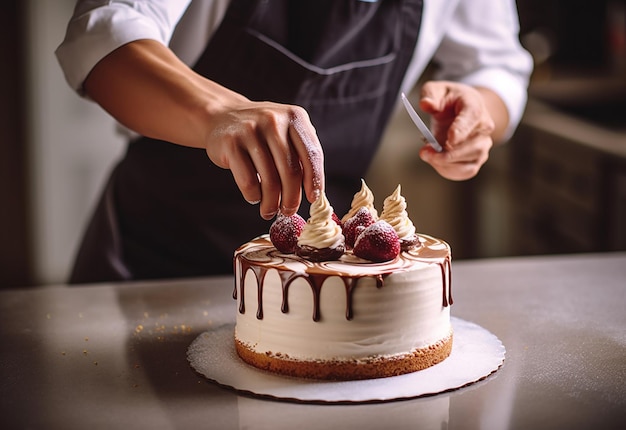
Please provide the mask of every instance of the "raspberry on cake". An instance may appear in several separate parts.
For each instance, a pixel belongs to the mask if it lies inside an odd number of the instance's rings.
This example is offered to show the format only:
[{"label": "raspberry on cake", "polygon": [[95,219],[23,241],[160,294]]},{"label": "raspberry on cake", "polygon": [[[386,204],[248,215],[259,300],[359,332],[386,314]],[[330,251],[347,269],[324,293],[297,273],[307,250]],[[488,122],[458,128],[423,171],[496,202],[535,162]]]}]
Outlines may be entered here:
[{"label": "raspberry on cake", "polygon": [[280,251],[284,253],[294,253],[297,246],[297,241],[304,227],[306,222],[300,215],[296,214],[289,216],[279,214],[270,227],[269,233],[272,244]]},{"label": "raspberry on cake", "polygon": [[417,235],[421,246],[400,251],[400,239],[394,228],[386,221],[379,221],[366,227],[361,225],[356,228],[357,237],[354,250],[347,250],[333,260],[321,261],[300,250],[308,244],[325,247],[343,240],[340,227],[332,219],[332,208],[323,194],[311,207],[311,216],[300,235],[296,253],[283,253],[274,246],[266,234],[241,246],[235,253],[235,287],[233,293],[238,305],[234,339],[237,353],[241,359],[252,366],[282,375],[329,380],[348,380],[387,377],[421,370],[442,361],[451,353],[453,335],[450,321],[451,291],[451,249],[444,241],[422,234]]},{"label": "raspberry on cake", "polygon": [[383,262],[392,260],[397,257],[400,251],[400,241],[396,232],[391,225],[385,221],[379,220],[366,228],[360,233],[355,243],[353,253],[358,257],[375,262]]},{"label": "raspberry on cake", "polygon": [[[354,247],[358,234],[371,225],[374,224],[375,220],[370,211],[365,207],[361,207],[352,217],[347,219],[343,224],[343,233],[345,237],[346,246],[350,249]],[[358,228],[362,226],[362,229]]]}]

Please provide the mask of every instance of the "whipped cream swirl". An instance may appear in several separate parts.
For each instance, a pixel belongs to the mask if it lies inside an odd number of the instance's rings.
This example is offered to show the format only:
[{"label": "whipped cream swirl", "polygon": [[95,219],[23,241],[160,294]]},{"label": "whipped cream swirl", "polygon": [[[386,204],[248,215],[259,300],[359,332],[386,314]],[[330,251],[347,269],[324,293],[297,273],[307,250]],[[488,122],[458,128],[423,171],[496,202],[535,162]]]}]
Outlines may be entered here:
[{"label": "whipped cream swirl", "polygon": [[372,191],[368,187],[363,179],[361,179],[362,186],[359,192],[355,194],[351,203],[351,207],[348,213],[344,215],[341,221],[344,222],[355,215],[358,210],[362,207],[366,207],[370,212],[375,220],[379,219],[378,218],[378,213],[373,204],[374,198]]},{"label": "whipped cream swirl", "polygon": [[381,214],[380,219],[389,223],[397,233],[400,240],[405,240],[414,237],[416,230],[412,222],[409,218],[406,210],[407,206],[405,199],[401,194],[401,187],[399,184],[394,192],[384,200],[383,206],[383,210]]},{"label": "whipped cream swirl", "polygon": [[341,228],[332,218],[333,209],[323,192],[313,203],[310,208],[310,216],[305,225],[298,239],[298,246],[306,246],[319,249],[330,248],[336,248],[344,245],[345,241]]}]

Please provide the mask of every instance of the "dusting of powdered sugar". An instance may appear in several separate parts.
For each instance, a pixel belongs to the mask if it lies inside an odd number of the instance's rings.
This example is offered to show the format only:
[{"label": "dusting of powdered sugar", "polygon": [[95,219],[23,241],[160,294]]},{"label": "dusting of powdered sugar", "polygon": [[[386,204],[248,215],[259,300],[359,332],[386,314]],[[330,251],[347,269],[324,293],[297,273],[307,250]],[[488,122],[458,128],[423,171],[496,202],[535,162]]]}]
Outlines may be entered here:
[{"label": "dusting of powdered sugar", "polygon": [[323,189],[323,174],[322,170],[323,162],[323,152],[320,144],[314,129],[312,133],[308,131],[304,123],[303,115],[295,112],[290,121],[290,130],[294,131],[297,137],[302,143],[305,149],[309,161],[314,170],[312,179],[313,181],[313,187],[316,191]]}]

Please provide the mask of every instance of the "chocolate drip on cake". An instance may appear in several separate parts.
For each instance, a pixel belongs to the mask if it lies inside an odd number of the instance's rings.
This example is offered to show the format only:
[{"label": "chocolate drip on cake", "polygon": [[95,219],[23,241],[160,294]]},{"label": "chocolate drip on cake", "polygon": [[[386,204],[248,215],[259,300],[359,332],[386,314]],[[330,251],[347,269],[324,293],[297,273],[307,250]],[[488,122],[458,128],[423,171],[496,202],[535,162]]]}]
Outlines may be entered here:
[{"label": "chocolate drip on cake", "polygon": [[288,313],[289,309],[288,300],[288,291],[289,287],[294,280],[298,278],[302,278],[305,279],[311,288],[313,293],[313,300],[314,304],[313,311],[313,321],[319,321],[321,313],[320,308],[320,300],[321,288],[328,275],[316,275],[310,276],[307,274],[300,274],[292,272],[286,272],[282,270],[278,270],[282,283],[282,292],[283,296],[282,299],[281,312]]},{"label": "chocolate drip on cake", "polygon": [[453,304],[452,292],[451,288],[452,284],[451,280],[452,276],[451,269],[451,262],[449,257],[446,257],[444,261],[440,265],[442,276],[443,287],[442,289],[443,293],[443,297],[442,306],[445,307],[449,306]]},{"label": "chocolate drip on cake", "polygon": [[[351,275],[331,270],[322,263],[312,263],[293,255],[286,255],[278,253],[267,240],[260,239],[258,255],[265,257],[261,261],[250,260],[241,254],[237,254],[235,266],[237,277],[233,294],[233,299],[239,298],[239,311],[242,315],[246,311],[245,300],[245,280],[248,270],[252,270],[257,281],[257,310],[256,315],[258,319],[263,319],[263,286],[265,277],[268,270],[275,269],[281,280],[282,293],[281,312],[289,313],[289,288],[293,281],[299,278],[304,279],[309,285],[313,294],[313,308],[312,317],[314,321],[319,321],[322,317],[320,307],[320,298],[322,287],[328,277],[335,276],[340,276],[344,283],[346,294],[346,319],[351,321],[354,317],[353,302],[353,295],[360,279],[367,277],[375,278],[377,288],[382,288],[384,284],[384,278],[396,271],[402,271],[402,266],[395,267],[384,270],[377,274],[365,275]],[[453,305],[451,283],[451,260],[449,254],[441,260],[441,250],[432,249],[427,246],[420,246],[402,254],[400,258],[408,262],[415,261],[438,264],[441,270],[442,288],[442,307]],[[287,266],[286,262],[301,262],[305,267],[304,271],[295,271]],[[321,268],[314,270],[319,264]]]},{"label": "chocolate drip on cake", "polygon": [[281,279],[282,292],[281,313],[289,313],[288,294],[288,289],[290,284],[296,279],[303,276],[303,275],[295,272],[283,271],[282,270],[278,272]]},{"label": "chocolate drip on cake", "polygon": [[[346,320],[352,320],[354,316],[353,307],[353,294],[356,288],[358,281],[364,276],[359,276],[355,277],[346,277],[342,278],[345,287],[346,293]],[[384,282],[383,279],[383,275],[375,275],[377,288],[382,288]]]},{"label": "chocolate drip on cake", "polygon": [[353,320],[353,309],[352,305],[353,299],[353,293],[357,282],[359,278],[343,278],[343,280],[346,292],[346,320]]},{"label": "chocolate drip on cake", "polygon": [[[281,279],[283,282],[282,288],[283,292],[281,311],[286,314],[289,310],[288,301],[288,287],[294,280],[300,277],[306,280],[313,292],[313,313],[312,317],[314,321],[319,321],[321,317],[320,297],[323,284],[330,275],[323,275],[317,274],[313,275],[291,274],[279,271]],[[353,316],[352,297],[352,293],[360,276],[353,278],[342,278],[346,289],[346,319],[351,320]]]},{"label": "chocolate drip on cake", "polygon": [[[312,317],[314,321],[319,321],[321,317],[320,299],[322,287],[326,279],[333,275],[311,274],[304,274],[277,269],[281,279],[282,295],[281,312],[288,313],[289,309],[288,291],[291,284],[295,279],[301,278],[307,281],[313,293],[313,312]],[[245,293],[245,275],[248,270],[252,270],[257,281],[257,311],[256,315],[258,319],[263,319],[263,280],[269,268],[251,265],[247,260],[241,258],[241,277],[239,282],[240,298],[239,313],[245,313],[245,303],[244,299]],[[359,280],[366,276],[342,277],[346,291],[346,320],[352,320],[354,315],[353,306],[353,293]],[[376,283],[376,288],[382,288],[384,284],[384,279],[383,275],[375,275]],[[238,294],[235,290],[233,297],[237,298]]]},{"label": "chocolate drip on cake", "polygon": [[314,303],[313,316],[313,320],[317,322],[321,319],[320,302],[321,287],[328,276],[324,275],[315,275],[307,278],[307,279],[313,291]]},{"label": "chocolate drip on cake", "polygon": [[[446,264],[448,267],[448,305],[450,306],[455,303],[453,299],[452,301],[452,265],[450,260],[450,256],[446,257]],[[444,281],[444,289],[446,285]]]}]

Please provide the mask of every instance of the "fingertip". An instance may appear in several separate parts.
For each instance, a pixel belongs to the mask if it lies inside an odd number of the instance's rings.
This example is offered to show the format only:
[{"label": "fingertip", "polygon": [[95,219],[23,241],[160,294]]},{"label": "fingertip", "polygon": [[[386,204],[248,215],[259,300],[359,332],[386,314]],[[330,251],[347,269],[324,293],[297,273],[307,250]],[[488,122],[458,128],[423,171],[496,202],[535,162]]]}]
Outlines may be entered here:
[{"label": "fingertip", "polygon": [[323,148],[312,124],[307,123],[308,128],[297,122],[292,122],[292,127],[290,127],[290,133],[294,147],[299,157],[302,168],[303,180],[303,184],[307,200],[311,203],[314,202],[321,193],[325,186],[324,155]]},{"label": "fingertip", "polygon": [[310,193],[308,193],[307,198],[310,204],[316,201],[322,193],[322,192],[321,188],[316,187],[315,189],[314,187]]},{"label": "fingertip", "polygon": [[277,210],[271,211],[273,210],[267,211],[260,210],[260,215],[263,219],[267,220],[271,220],[278,212]]},{"label": "fingertip", "polygon": [[437,82],[435,81],[427,81],[421,86],[420,91],[420,96],[422,99],[431,97],[433,93],[437,88]]},{"label": "fingertip", "polygon": [[426,112],[431,113],[436,111],[436,104],[434,99],[430,97],[424,97],[419,100],[419,105],[420,109]]},{"label": "fingertip", "polygon": [[309,203],[313,203],[323,192],[325,185],[323,165],[319,168],[315,168],[311,179],[305,183],[306,195]]},{"label": "fingertip", "polygon": [[287,216],[291,216],[295,214],[297,212],[298,208],[299,207],[291,208],[281,207],[280,213],[283,215]]},{"label": "fingertip", "polygon": [[432,155],[433,149],[429,145],[425,145],[420,148],[419,153],[420,158],[425,162],[429,164],[432,159]]},{"label": "fingertip", "polygon": [[441,105],[447,91],[445,83],[437,81],[427,81],[421,88],[419,105],[422,110],[429,113],[434,113],[442,110]]}]

